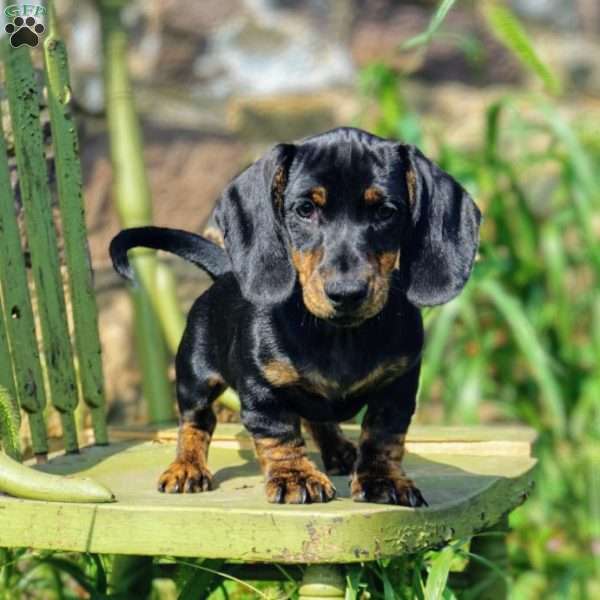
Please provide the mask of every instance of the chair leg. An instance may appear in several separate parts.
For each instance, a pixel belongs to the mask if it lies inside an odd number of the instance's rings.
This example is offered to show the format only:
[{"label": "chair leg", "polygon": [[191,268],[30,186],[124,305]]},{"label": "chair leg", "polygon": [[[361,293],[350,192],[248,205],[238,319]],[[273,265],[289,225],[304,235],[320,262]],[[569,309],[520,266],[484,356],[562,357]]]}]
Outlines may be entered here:
[{"label": "chair leg", "polygon": [[345,598],[346,584],[341,568],[337,565],[309,565],[306,570],[299,589],[299,600],[331,600],[337,598]]},{"label": "chair leg", "polygon": [[[480,562],[471,559],[465,573],[469,589],[481,588],[477,596],[478,600],[505,600],[508,596],[508,588],[506,579]],[[509,564],[506,539],[506,535],[498,535],[496,536],[475,536],[471,542],[470,552],[481,556],[496,566],[501,572],[506,572]],[[505,515],[490,531],[507,533],[509,529],[508,522],[508,515]]]},{"label": "chair leg", "polygon": [[125,598],[139,598],[140,600],[148,597],[150,593],[152,584],[153,560],[152,556],[116,555],[113,561],[112,572],[110,576],[110,586],[113,592]]}]

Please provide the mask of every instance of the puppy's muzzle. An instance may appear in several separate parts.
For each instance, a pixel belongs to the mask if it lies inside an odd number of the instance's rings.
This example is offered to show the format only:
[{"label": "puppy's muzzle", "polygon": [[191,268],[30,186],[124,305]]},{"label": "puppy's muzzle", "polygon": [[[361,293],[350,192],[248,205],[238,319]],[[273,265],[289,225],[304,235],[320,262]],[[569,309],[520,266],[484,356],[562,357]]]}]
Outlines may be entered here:
[{"label": "puppy's muzzle", "polygon": [[369,288],[367,280],[349,279],[334,279],[327,282],[324,288],[326,296],[337,314],[342,315],[349,315],[359,310],[366,299],[368,295]]}]

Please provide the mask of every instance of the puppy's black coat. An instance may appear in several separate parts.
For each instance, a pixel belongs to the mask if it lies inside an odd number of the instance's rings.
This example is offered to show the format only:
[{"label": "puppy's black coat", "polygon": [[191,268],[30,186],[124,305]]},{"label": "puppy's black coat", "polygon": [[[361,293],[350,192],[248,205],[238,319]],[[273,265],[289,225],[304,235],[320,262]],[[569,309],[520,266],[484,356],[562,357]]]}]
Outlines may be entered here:
[{"label": "puppy's black coat", "polygon": [[[206,466],[207,450],[216,421],[210,404],[229,385],[238,391],[242,403],[241,420],[253,436],[270,502],[315,502],[331,500],[336,493],[329,479],[307,458],[299,424],[302,418],[320,448],[326,468],[333,473],[351,473],[353,499],[418,506],[426,501],[401,468],[405,436],[414,410],[424,332],[418,307],[445,303],[458,294],[468,279],[477,249],[480,212],[462,187],[414,147],[385,140],[357,129],[341,128],[291,144],[278,145],[229,183],[216,208],[216,221],[223,234],[225,250],[192,233],[153,227],[124,230],[110,244],[114,266],[123,276],[132,277],[125,253],[134,245],[172,251],[206,269],[216,281],[194,304],[176,359],[177,391],[181,422],[177,459],[159,480],[160,491],[191,492],[210,488],[211,475]],[[358,449],[342,435],[337,423],[350,418],[367,405]]]}]

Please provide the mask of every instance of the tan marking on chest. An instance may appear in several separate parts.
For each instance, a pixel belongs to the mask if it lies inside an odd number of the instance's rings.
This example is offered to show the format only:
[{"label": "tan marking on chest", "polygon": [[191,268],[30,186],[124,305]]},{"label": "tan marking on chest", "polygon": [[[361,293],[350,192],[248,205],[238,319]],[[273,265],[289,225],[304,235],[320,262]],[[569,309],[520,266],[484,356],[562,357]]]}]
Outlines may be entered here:
[{"label": "tan marking on chest", "polygon": [[266,363],[263,368],[263,373],[266,379],[275,387],[296,386],[296,385],[309,392],[325,396],[330,395],[340,387],[334,380],[328,379],[315,371],[308,372],[301,375],[298,371],[290,362],[277,360],[273,360]]},{"label": "tan marking on chest", "polygon": [[311,371],[304,374],[300,382],[300,386],[307,391],[324,397],[339,396],[340,386],[336,380],[325,377],[317,371]]},{"label": "tan marking on chest", "polygon": [[290,362],[273,360],[266,363],[262,370],[266,379],[275,387],[298,386],[307,392],[328,398],[333,397],[354,395],[365,392],[383,382],[401,374],[410,366],[410,356],[403,356],[393,361],[387,362],[374,368],[364,377],[345,386],[336,380],[325,376],[318,371],[312,370],[300,373]]},{"label": "tan marking on chest", "polygon": [[298,383],[300,376],[298,372],[291,363],[284,361],[273,360],[266,363],[263,367],[263,373],[265,377],[273,386],[278,387],[288,386]]},{"label": "tan marking on chest", "polygon": [[410,364],[410,357],[404,356],[396,360],[379,365],[370,372],[363,378],[351,384],[346,392],[347,396],[365,392],[383,382],[403,373]]}]

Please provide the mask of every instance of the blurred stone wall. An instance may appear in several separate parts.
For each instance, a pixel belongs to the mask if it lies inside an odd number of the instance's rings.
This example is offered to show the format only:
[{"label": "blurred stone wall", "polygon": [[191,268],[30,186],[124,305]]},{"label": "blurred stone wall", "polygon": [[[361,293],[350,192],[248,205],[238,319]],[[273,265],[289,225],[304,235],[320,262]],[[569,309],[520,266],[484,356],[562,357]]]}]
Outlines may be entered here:
[{"label": "blurred stone wall", "polygon": [[[424,30],[438,1],[430,0],[131,0],[124,16],[131,35],[130,66],[145,139],[145,156],[151,184],[155,224],[200,231],[226,182],[272,143],[293,139],[341,125],[368,123],[371,107],[356,89],[362,67],[378,61],[392,66],[404,73],[404,92],[411,105],[422,115],[425,135],[467,145],[479,139],[484,111],[491,98],[514,85],[529,85],[529,77],[493,37],[472,8],[475,0],[460,2],[449,14],[441,35],[425,51],[399,52],[400,43]],[[131,312],[122,283],[111,273],[107,251],[108,243],[119,227],[111,202],[111,173],[103,112],[100,28],[94,3],[89,0],[58,0],[61,26],[68,45],[81,133],[88,225],[101,307],[101,326],[108,386],[114,410],[127,420],[142,418],[134,353],[131,344]],[[588,110],[600,93],[599,12],[597,0],[511,0],[512,7],[526,19],[540,52],[563,76],[570,91],[568,110]],[[198,271],[174,260],[179,276],[182,303],[187,306],[208,282]],[[475,55],[464,50],[470,43]]]}]

